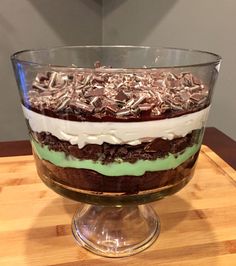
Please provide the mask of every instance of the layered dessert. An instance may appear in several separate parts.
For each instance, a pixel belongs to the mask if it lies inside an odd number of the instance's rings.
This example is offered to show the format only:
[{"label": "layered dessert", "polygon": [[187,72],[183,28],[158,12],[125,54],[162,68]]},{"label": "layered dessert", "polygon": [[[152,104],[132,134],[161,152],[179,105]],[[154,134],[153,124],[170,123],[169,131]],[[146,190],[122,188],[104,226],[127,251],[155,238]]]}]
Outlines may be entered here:
[{"label": "layered dessert", "polygon": [[129,194],[146,193],[160,190],[186,182],[191,178],[202,140],[203,130],[209,111],[210,104],[208,87],[200,80],[189,72],[176,73],[169,70],[146,69],[138,70],[122,70],[102,67],[97,61],[94,69],[63,69],[42,73],[38,73],[23,100],[22,106],[30,131],[33,150],[39,175],[46,177],[67,188],[88,193],[110,193]]}]

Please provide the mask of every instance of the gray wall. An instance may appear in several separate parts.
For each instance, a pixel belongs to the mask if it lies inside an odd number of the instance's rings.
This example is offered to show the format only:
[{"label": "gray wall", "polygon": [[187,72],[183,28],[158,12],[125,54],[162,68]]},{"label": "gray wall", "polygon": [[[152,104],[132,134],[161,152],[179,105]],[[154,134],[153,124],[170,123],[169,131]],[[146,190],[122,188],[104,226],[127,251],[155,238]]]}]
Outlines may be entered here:
[{"label": "gray wall", "polygon": [[168,46],[207,50],[220,54],[223,58],[220,75],[217,83],[210,115],[208,125],[216,127],[236,140],[236,92],[235,88],[236,78],[235,70],[236,56],[236,0],[129,0],[125,1],[119,0],[104,0],[103,21],[103,43],[108,44],[136,44],[160,46]]},{"label": "gray wall", "polygon": [[9,56],[15,51],[28,48],[36,48],[63,45],[84,44],[123,44],[173,46],[207,50],[219,53],[223,58],[223,62],[220,75],[217,84],[208,125],[215,126],[236,140],[236,125],[234,117],[236,113],[236,91],[234,87],[236,76],[234,72],[236,59],[236,36],[235,32],[236,18],[235,14],[236,6],[235,0],[128,0],[19,0],[0,0],[0,7],[0,80],[2,92],[0,99],[0,141],[22,139],[27,139],[26,129],[20,107],[15,81],[9,60]]},{"label": "gray wall", "polygon": [[102,36],[102,1],[90,0],[0,0],[0,82],[1,86],[0,107],[0,141],[26,139],[27,137],[27,132],[20,105],[17,88],[12,69],[9,59],[11,54],[16,51],[29,48],[41,48],[53,46],[84,44],[100,44]]}]

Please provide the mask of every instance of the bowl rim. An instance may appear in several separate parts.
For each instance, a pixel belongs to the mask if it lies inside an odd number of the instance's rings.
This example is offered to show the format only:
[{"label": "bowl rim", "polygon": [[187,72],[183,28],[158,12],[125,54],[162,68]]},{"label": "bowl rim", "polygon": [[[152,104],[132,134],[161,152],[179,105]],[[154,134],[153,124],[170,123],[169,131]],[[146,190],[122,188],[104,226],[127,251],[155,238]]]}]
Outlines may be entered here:
[{"label": "bowl rim", "polygon": [[[57,46],[39,49],[27,49],[18,51],[14,53],[10,56],[11,61],[22,64],[28,64],[37,66],[42,67],[48,67],[58,69],[76,70],[91,71],[111,72],[120,71],[122,72],[126,70],[141,70],[139,71],[147,70],[151,70],[149,71],[160,69],[172,69],[185,68],[206,66],[213,65],[218,65],[222,62],[222,57],[215,53],[203,50],[183,48],[160,46],[125,45],[68,45],[63,46]],[[131,67],[119,68],[120,67],[114,68],[86,68],[80,67],[73,65],[68,66],[66,65],[61,65],[41,63],[31,60],[23,60],[18,58],[23,54],[34,52],[44,52],[49,51],[47,52],[54,51],[64,49],[77,49],[75,48],[82,49],[86,49],[107,48],[122,49],[126,48],[133,49],[151,49],[162,50],[179,51],[191,53],[203,54],[212,56],[212,60],[207,61],[203,63],[189,64],[180,64],[163,66],[139,67],[129,68]]]}]

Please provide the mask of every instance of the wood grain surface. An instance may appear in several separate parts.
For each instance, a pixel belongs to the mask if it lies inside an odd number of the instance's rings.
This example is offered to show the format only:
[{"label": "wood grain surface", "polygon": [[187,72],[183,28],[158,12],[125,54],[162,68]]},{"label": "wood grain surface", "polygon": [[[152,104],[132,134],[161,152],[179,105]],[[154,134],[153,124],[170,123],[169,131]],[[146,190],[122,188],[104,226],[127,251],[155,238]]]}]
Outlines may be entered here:
[{"label": "wood grain surface", "polygon": [[177,194],[152,204],[160,216],[161,222],[161,234],[155,243],[149,248],[143,252],[134,256],[118,259],[103,258],[92,254],[77,245],[72,236],[70,226],[72,216],[79,204],[63,198],[47,188],[37,176],[32,156],[0,157],[0,265],[43,265],[78,266],[135,265],[145,264],[145,266],[154,265],[189,266],[202,265],[225,266],[236,265],[236,172],[212,151],[207,147],[203,145],[194,178],[189,185]]}]

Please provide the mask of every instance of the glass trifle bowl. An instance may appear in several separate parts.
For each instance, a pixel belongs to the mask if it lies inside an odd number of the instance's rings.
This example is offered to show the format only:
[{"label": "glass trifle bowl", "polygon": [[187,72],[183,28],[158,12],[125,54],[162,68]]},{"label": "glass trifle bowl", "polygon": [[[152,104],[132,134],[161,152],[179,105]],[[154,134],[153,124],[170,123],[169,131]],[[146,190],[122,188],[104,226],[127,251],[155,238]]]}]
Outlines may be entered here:
[{"label": "glass trifle bowl", "polygon": [[110,257],[119,257],[131,255],[141,251],[151,245],[159,235],[160,223],[155,211],[147,203],[161,199],[178,191],[188,183],[193,175],[204,132],[204,128],[211,104],[213,88],[218,74],[221,59],[218,55],[207,52],[180,49],[137,46],[76,46],[37,50],[29,50],[16,53],[11,57],[20,93],[22,106],[28,127],[38,175],[46,185],[59,194],[82,203],[72,219],[72,231],[75,238],[82,246],[97,254]]}]

